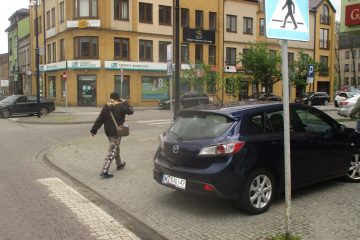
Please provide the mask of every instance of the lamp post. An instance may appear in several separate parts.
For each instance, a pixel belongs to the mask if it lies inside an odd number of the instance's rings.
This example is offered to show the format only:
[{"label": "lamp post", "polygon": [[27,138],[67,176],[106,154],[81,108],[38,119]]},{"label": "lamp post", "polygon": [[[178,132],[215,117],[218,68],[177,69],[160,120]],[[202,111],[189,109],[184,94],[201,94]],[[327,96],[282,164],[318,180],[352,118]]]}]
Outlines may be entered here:
[{"label": "lamp post", "polygon": [[41,117],[40,108],[40,75],[39,56],[39,44],[38,35],[39,31],[38,26],[38,10],[37,12],[38,4],[38,0],[29,0],[30,4],[30,6],[34,6],[35,4],[35,54],[36,76],[36,89],[37,109],[37,115],[39,119]]}]

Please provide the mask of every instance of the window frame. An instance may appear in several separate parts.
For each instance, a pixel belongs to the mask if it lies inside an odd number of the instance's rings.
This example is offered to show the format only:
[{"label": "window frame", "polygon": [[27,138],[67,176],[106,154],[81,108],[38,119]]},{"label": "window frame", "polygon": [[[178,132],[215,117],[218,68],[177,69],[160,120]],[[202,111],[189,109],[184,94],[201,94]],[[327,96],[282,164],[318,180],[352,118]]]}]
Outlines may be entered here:
[{"label": "window frame", "polygon": [[189,23],[190,19],[189,10],[188,8],[181,8],[181,27],[189,27]]},{"label": "window frame", "polygon": [[163,5],[159,5],[159,25],[164,25],[171,26],[172,24],[172,7],[170,6]]},{"label": "window frame", "polygon": [[[153,40],[151,40],[139,39],[139,60],[142,61],[153,61]],[[151,50],[150,55],[151,56],[147,56],[147,49],[149,46],[145,46],[150,43]],[[142,51],[141,47],[142,43],[144,46],[144,52],[142,55],[141,51]]]},{"label": "window frame", "polygon": [[[236,33],[237,31],[237,16],[235,15],[227,14],[226,17],[226,32]],[[234,27],[233,25],[234,23]]]},{"label": "window frame", "polygon": [[65,39],[63,38],[64,39],[60,39],[60,61],[65,60],[65,53],[66,55],[65,46]]},{"label": "window frame", "polygon": [[[243,34],[252,35],[253,35],[253,18],[249,17],[243,17]],[[249,25],[250,23],[250,27]],[[249,30],[251,31],[248,31]]]},{"label": "window frame", "polygon": [[[115,37],[114,38],[114,59],[129,60],[130,56],[130,40],[129,38]],[[127,56],[124,56],[123,51],[124,44],[128,45],[127,46]],[[118,39],[119,49],[119,55],[116,55],[116,47],[117,41]]]},{"label": "window frame", "polygon": [[[98,18],[98,0],[88,0],[89,6],[88,12],[88,16],[80,16],[81,7],[80,5],[80,1],[82,0],[74,0],[74,17],[75,19],[90,18]],[[95,9],[97,14],[93,15],[94,8],[93,5],[94,1],[96,4]]]},{"label": "window frame", "polygon": [[203,60],[204,55],[203,44],[195,44],[195,64],[200,64],[204,62],[204,58]]},{"label": "window frame", "polygon": [[159,62],[167,62],[167,46],[172,43],[171,42],[163,41],[159,41],[159,50],[158,48],[159,52],[158,54],[159,58]]},{"label": "window frame", "polygon": [[[99,38],[94,36],[76,36],[78,37],[74,37],[74,58],[77,59],[99,59]],[[81,49],[80,40],[83,39],[89,39],[89,56],[82,56],[81,53]],[[94,40],[96,40],[96,46],[97,44],[96,51],[96,56],[94,56],[94,50],[93,46],[94,44]]]},{"label": "window frame", "polygon": [[61,23],[65,21],[65,8],[64,1],[63,1],[59,3],[59,17],[60,15],[59,22]]},{"label": "window frame", "polygon": [[56,13],[55,8],[54,6],[51,10],[51,28],[54,28],[56,23]]},{"label": "window frame", "polygon": [[[129,0],[114,0],[114,20],[129,21]],[[126,17],[123,16],[123,2],[125,2],[127,6],[126,7]],[[116,4],[118,4],[118,9],[116,9]]]},{"label": "window frame", "polygon": [[217,27],[216,28],[217,22],[217,16],[216,12],[209,12],[209,30],[212,31],[216,31]]},{"label": "window frame", "polygon": [[153,4],[149,3],[141,2],[139,2],[139,23],[153,24]]},{"label": "window frame", "polygon": [[211,65],[216,65],[216,45],[208,45],[208,64]]},{"label": "window frame", "polygon": [[[181,63],[189,63],[189,44],[187,43],[182,43],[181,46]],[[186,59],[185,57],[186,55]],[[184,54],[185,53],[187,54]]]},{"label": "window frame", "polygon": [[[225,58],[228,66],[236,66],[236,50],[238,49],[231,47],[226,47],[226,56]],[[232,56],[233,54],[233,50],[234,52],[234,56]]]},{"label": "window frame", "polygon": [[195,28],[198,29],[203,29],[204,27],[204,15],[203,10],[195,10]]}]

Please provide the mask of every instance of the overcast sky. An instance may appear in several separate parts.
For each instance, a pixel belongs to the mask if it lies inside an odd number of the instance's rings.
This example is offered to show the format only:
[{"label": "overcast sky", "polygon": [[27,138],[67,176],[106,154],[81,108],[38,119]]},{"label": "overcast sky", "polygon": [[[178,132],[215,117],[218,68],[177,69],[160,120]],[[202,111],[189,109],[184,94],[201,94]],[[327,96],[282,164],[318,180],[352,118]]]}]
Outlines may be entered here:
[{"label": "overcast sky", "polygon": [[[7,34],[5,31],[7,27],[9,27],[10,23],[7,19],[17,10],[23,8],[28,8],[29,4],[29,0],[8,0],[6,1],[2,0],[3,4],[0,8],[0,53],[7,53],[8,51],[8,45]],[[340,8],[341,0],[330,0],[336,9],[337,11],[337,20],[340,20]]]}]

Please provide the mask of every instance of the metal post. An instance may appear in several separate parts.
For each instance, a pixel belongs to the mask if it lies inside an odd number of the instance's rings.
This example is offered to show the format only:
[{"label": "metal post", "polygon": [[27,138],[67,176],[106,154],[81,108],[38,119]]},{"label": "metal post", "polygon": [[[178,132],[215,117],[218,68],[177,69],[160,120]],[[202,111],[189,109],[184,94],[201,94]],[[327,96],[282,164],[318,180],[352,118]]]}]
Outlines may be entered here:
[{"label": "metal post", "polygon": [[39,31],[38,26],[38,0],[36,0],[35,3],[35,15],[36,21],[35,28],[35,34],[36,44],[35,49],[36,57],[35,55],[36,71],[36,88],[37,106],[37,115],[39,119],[41,117],[40,106],[40,75],[39,56],[39,48],[38,35]]},{"label": "metal post", "polygon": [[123,93],[122,95],[123,91],[123,70],[121,67],[121,87],[120,94],[120,98],[124,98],[122,97]]},{"label": "metal post", "polygon": [[291,233],[291,173],[290,150],[290,119],[289,114],[290,116],[289,105],[289,92],[288,61],[288,40],[282,40],[282,65],[283,87],[283,107],[284,129],[284,161],[285,169],[284,167],[285,173],[285,200],[286,232],[287,240]]},{"label": "metal post", "polygon": [[173,0],[175,1],[174,8],[174,13],[175,11],[174,18],[174,28],[175,26],[174,33],[174,46],[175,60],[175,64],[174,93],[174,98],[175,102],[174,107],[174,120],[177,118],[179,109],[180,109],[180,92],[179,94],[180,88],[180,63],[179,38],[179,34],[180,30],[179,23],[179,0]]}]

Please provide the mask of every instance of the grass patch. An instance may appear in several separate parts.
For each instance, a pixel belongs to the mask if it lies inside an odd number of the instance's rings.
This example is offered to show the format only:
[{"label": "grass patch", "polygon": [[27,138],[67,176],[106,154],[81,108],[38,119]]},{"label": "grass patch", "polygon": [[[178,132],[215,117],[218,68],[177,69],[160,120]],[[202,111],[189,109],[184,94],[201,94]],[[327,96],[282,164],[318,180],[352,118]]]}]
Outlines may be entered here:
[{"label": "grass patch", "polygon": [[271,236],[266,238],[266,240],[301,240],[301,237],[293,235],[291,235],[288,237],[287,238],[285,234],[277,234],[273,236]]}]

